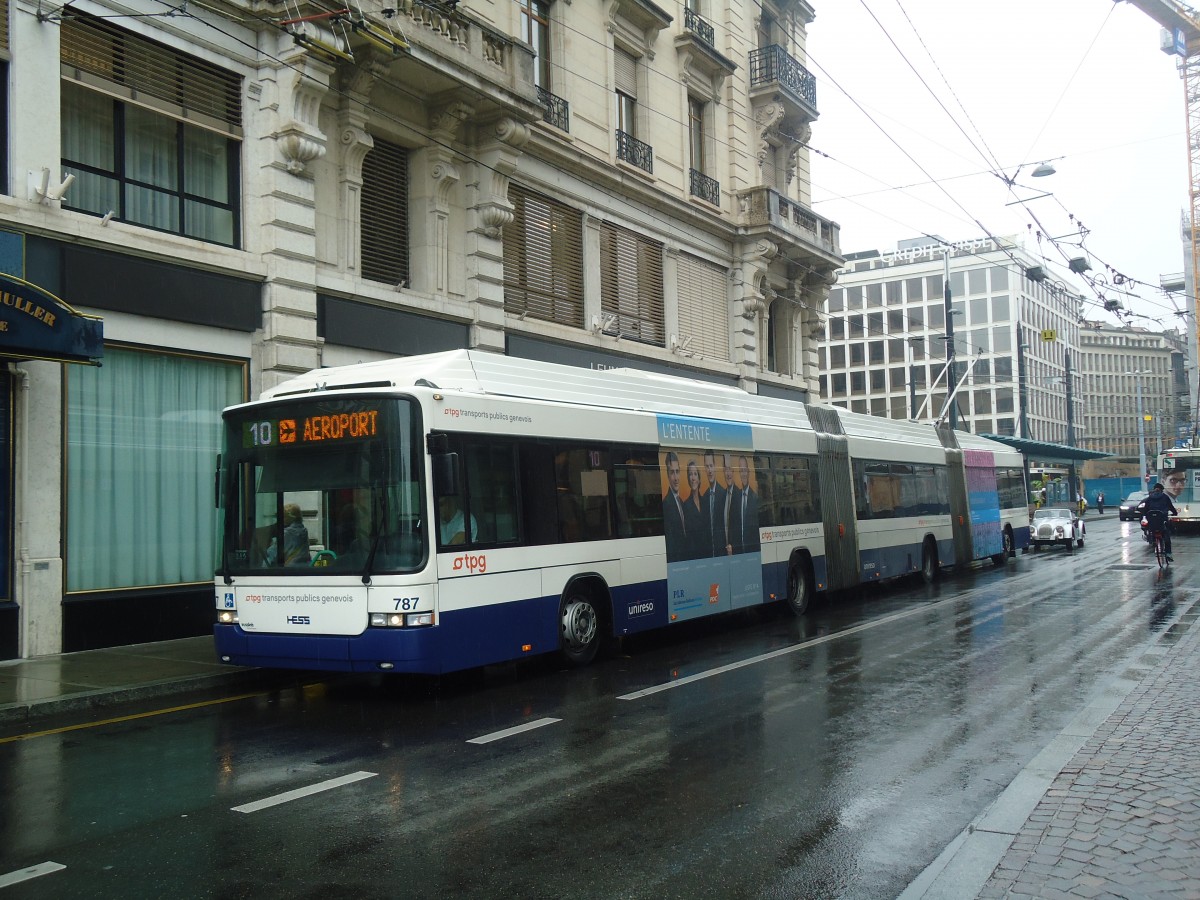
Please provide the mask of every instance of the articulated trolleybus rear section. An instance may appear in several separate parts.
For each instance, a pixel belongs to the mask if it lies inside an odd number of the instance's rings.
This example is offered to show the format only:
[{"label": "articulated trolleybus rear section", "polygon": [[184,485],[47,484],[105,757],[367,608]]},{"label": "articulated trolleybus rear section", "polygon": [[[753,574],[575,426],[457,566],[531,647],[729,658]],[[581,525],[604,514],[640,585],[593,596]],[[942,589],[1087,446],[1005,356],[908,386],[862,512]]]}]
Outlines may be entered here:
[{"label": "articulated trolleybus rear section", "polygon": [[990,557],[1000,565],[1029,539],[1021,458],[1009,448],[972,435],[748,394],[734,388],[631,370],[592,371],[466,351],[314,371],[224,412],[225,446],[219,469],[223,555],[215,581],[217,655],[232,664],[325,670],[442,673],[556,650],[578,665],[590,661],[606,639],[779,600],[801,615],[815,592],[845,589],[914,572],[934,580],[942,567]]}]

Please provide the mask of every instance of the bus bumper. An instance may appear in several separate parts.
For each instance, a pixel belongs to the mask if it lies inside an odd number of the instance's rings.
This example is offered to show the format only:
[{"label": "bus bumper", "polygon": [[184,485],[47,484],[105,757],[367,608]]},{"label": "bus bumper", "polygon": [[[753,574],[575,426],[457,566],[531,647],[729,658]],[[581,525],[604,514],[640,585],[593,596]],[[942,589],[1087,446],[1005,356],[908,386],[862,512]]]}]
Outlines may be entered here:
[{"label": "bus bumper", "polygon": [[238,625],[216,624],[213,629],[218,660],[232,665],[339,672],[387,672],[437,674],[443,671],[436,652],[437,634],[435,628],[394,629],[374,628],[354,636],[315,635],[311,636],[281,635],[247,632]]}]

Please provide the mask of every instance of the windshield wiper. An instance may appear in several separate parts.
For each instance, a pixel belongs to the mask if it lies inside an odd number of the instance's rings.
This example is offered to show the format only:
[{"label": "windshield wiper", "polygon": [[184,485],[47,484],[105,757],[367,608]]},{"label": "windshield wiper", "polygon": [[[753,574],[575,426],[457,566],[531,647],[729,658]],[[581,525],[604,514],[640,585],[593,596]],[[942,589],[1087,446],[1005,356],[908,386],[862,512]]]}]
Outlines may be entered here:
[{"label": "windshield wiper", "polygon": [[371,574],[378,547],[386,529],[388,506],[386,487],[377,506],[381,507],[378,519],[374,523],[377,527],[370,550],[367,556],[361,578],[364,585],[371,585]]}]

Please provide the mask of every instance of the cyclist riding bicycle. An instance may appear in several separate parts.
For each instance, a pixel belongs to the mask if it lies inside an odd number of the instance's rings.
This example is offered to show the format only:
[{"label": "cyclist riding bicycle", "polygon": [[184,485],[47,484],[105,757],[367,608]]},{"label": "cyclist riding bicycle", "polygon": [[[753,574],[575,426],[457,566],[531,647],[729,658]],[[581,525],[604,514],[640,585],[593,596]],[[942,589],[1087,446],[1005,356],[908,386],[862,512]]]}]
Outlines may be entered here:
[{"label": "cyclist riding bicycle", "polygon": [[1152,535],[1154,531],[1161,531],[1163,538],[1163,542],[1168,561],[1173,561],[1171,554],[1172,552],[1171,533],[1168,515],[1179,515],[1161,483],[1156,483],[1147,497],[1138,504],[1136,511],[1144,515],[1147,521],[1146,532]]}]

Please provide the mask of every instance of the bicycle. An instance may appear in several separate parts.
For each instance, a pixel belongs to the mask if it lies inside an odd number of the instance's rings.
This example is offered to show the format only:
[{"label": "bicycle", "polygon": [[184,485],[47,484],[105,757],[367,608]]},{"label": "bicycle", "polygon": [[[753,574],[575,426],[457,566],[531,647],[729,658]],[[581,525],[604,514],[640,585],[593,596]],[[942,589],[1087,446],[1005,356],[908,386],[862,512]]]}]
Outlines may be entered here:
[{"label": "bicycle", "polygon": [[1148,510],[1144,513],[1141,523],[1143,530],[1151,540],[1156,560],[1160,569],[1165,569],[1169,567],[1171,561],[1167,551],[1165,542],[1166,514],[1155,510]]}]

